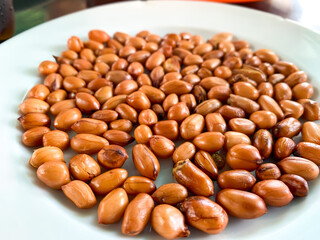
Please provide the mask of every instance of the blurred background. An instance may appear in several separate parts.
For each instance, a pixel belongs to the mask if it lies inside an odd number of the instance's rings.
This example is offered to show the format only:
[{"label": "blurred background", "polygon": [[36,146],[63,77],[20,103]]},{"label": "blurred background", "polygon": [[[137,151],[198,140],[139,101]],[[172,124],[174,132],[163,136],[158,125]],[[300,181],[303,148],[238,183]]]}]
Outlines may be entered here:
[{"label": "blurred background", "polygon": [[[2,41],[14,34],[18,34],[32,27],[55,18],[74,12],[99,5],[123,1],[124,0],[42,0],[0,0],[0,41]],[[238,2],[236,3],[228,3],[238,5],[271,13],[300,22],[302,24],[320,32],[320,18],[318,15],[318,6],[320,2],[316,0],[266,0],[262,1],[246,0],[213,0],[211,1],[228,2]],[[13,15],[13,11],[7,9],[12,3],[15,10]],[[15,29],[13,29],[14,21],[13,16],[15,19]]]}]

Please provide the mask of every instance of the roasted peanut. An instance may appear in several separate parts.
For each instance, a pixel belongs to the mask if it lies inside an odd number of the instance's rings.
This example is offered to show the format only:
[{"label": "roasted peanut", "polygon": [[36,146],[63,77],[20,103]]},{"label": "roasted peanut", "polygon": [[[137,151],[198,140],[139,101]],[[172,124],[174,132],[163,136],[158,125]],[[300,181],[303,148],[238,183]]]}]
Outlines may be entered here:
[{"label": "roasted peanut", "polygon": [[185,215],[187,223],[192,226],[204,232],[211,234],[218,234],[224,230],[228,223],[228,216],[224,209],[219,205],[208,198],[201,196],[193,196],[184,200],[179,207],[180,211]]},{"label": "roasted peanut", "polygon": [[214,193],[214,186],[212,180],[202,171],[197,167],[188,159],[184,160],[182,160],[177,162],[174,166],[172,171],[175,178],[177,182],[185,186],[186,187],[195,194],[198,195],[202,196],[206,196],[208,197],[213,195]]},{"label": "roasted peanut", "polygon": [[320,145],[310,142],[302,142],[298,143],[294,152],[294,155],[300,157],[305,158],[312,161],[317,165],[319,166],[320,164]]},{"label": "roasted peanut", "polygon": [[169,120],[174,120],[180,123],[181,122],[185,119],[190,115],[190,112],[188,107],[186,103],[185,102],[181,102],[174,105],[169,108],[167,116]]},{"label": "roasted peanut", "polygon": [[274,156],[278,159],[282,159],[287,157],[291,155],[291,154],[295,148],[296,145],[294,141],[290,138],[284,137],[282,137],[276,140],[274,147]]},{"label": "roasted peanut", "polygon": [[77,108],[70,108],[72,109],[67,109],[62,111],[55,117],[54,122],[53,124],[56,129],[64,131],[67,131],[71,130],[71,126],[79,120],[81,119],[82,115],[79,109]]},{"label": "roasted peanut", "polygon": [[213,159],[209,153],[205,151],[201,150],[195,154],[194,161],[195,165],[199,167],[200,171],[201,170],[210,177],[214,179],[216,179],[218,176],[218,169]]},{"label": "roasted peanut", "polygon": [[27,130],[22,136],[22,141],[24,145],[30,147],[35,147],[40,146],[44,143],[43,142],[42,140],[44,135],[50,131],[51,130],[47,127],[37,127]]},{"label": "roasted peanut", "polygon": [[180,126],[180,134],[183,139],[187,140],[191,140],[197,136],[201,133],[204,127],[204,119],[202,115],[198,114],[193,114],[184,119]]},{"label": "roasted peanut", "polygon": [[116,188],[107,194],[101,201],[98,208],[98,220],[99,224],[111,224],[120,221],[126,209],[129,202],[127,194],[125,190],[121,188]]},{"label": "roasted peanut", "polygon": [[272,98],[266,95],[263,95],[259,97],[258,102],[262,110],[264,110],[272,112],[277,116],[278,120],[278,121],[283,119],[284,115],[284,114],[277,102]]},{"label": "roasted peanut", "polygon": [[256,124],[258,128],[264,129],[268,129],[271,128],[276,125],[277,121],[277,115],[270,111],[261,110],[255,112],[250,115],[250,120]]},{"label": "roasted peanut", "polygon": [[100,174],[101,170],[99,165],[93,158],[86,154],[78,154],[70,159],[69,166],[69,170],[71,174],[74,178],[85,182],[89,181]]},{"label": "roasted peanut", "polygon": [[148,194],[144,193],[139,193],[128,205],[125,211],[124,216],[121,227],[121,230],[123,234],[134,236],[139,234],[143,231],[147,224],[151,215],[151,213],[154,207],[154,203],[153,200]]},{"label": "roasted peanut", "polygon": [[97,153],[98,152],[105,146],[109,145],[109,143],[105,138],[92,134],[77,134],[71,139],[70,144],[71,148],[78,153],[91,154]]},{"label": "roasted peanut", "polygon": [[[229,126],[233,132],[234,131],[239,132],[247,135],[251,135],[255,132],[256,126],[256,124],[252,121],[248,119],[242,118],[234,118],[229,120]],[[206,117],[207,119],[207,116]]]},{"label": "roasted peanut", "polygon": [[128,175],[128,173],[125,169],[117,168],[108,171],[92,179],[89,184],[92,189],[95,193],[100,195],[104,195],[108,193],[114,189],[119,187],[123,184],[126,179]]},{"label": "roasted peanut", "polygon": [[302,126],[300,122],[296,119],[291,117],[289,118],[287,118],[277,123],[273,128],[273,135],[278,138],[282,137],[286,137],[291,138],[299,134],[302,128]]},{"label": "roasted peanut", "polygon": [[234,146],[238,144],[247,144],[251,145],[251,141],[249,137],[248,136],[244,134],[239,132],[229,131],[224,134],[225,137],[224,146],[224,147],[227,151],[231,149]]},{"label": "roasted peanut", "polygon": [[241,190],[248,191],[253,187],[256,181],[256,178],[249,172],[245,170],[230,170],[223,172],[218,176],[217,180],[219,187],[223,189],[228,188]]},{"label": "roasted peanut", "polygon": [[221,149],[222,148],[224,143],[225,137],[222,133],[216,132],[206,132],[198,135],[193,139],[193,144],[200,149],[206,151],[211,152],[215,152]]},{"label": "roasted peanut", "polygon": [[85,209],[92,208],[97,202],[96,198],[89,185],[82,181],[76,180],[74,180],[62,186],[61,188],[64,193],[78,208]]},{"label": "roasted peanut", "polygon": [[257,218],[267,213],[267,209],[265,204],[262,198],[257,195],[253,193],[235,189],[225,189],[220,191],[217,195],[216,199],[217,203],[221,205],[226,211],[230,215],[238,218],[247,219],[252,219]]},{"label": "roasted peanut", "polygon": [[262,198],[266,204],[275,207],[281,207],[286,205],[290,203],[293,198],[293,196],[290,191],[286,184],[279,180],[264,180],[255,184],[255,185],[252,190],[252,192],[256,194]]},{"label": "roasted peanut", "polygon": [[293,174],[285,174],[280,177],[280,180],[286,184],[289,188],[291,192],[294,196],[303,197],[307,196],[309,191],[309,189],[307,181],[303,178],[297,175]]},{"label": "roasted peanut", "polygon": [[281,108],[284,113],[284,117],[293,117],[297,119],[299,119],[302,115],[304,111],[304,107],[299,103],[294,101],[288,100],[281,100],[279,103],[279,104]]},{"label": "roasted peanut", "polygon": [[137,143],[142,144],[148,144],[150,140],[150,139],[153,135],[151,129],[146,125],[140,125],[135,129],[134,133],[134,137],[137,142]]},{"label": "roasted peanut", "polygon": [[319,167],[313,162],[307,159],[299,157],[287,157],[278,162],[277,164],[282,172],[288,174],[294,174],[298,175],[302,177],[307,181],[312,180],[318,177],[319,173]]},{"label": "roasted peanut", "polygon": [[140,125],[143,124],[148,126],[152,126],[156,124],[158,122],[158,118],[156,114],[153,110],[149,109],[146,109],[141,111],[138,117],[138,121]]},{"label": "roasted peanut", "polygon": [[233,118],[244,118],[245,116],[245,111],[242,109],[237,107],[233,107],[228,105],[225,105],[218,109],[217,113],[220,113],[225,120],[229,120]]},{"label": "roasted peanut", "polygon": [[153,128],[153,132],[157,135],[160,135],[165,137],[173,141],[177,139],[179,135],[179,128],[178,123],[174,120],[163,120],[165,121],[160,121],[155,124]]},{"label": "roasted peanut", "polygon": [[171,157],[175,149],[175,144],[169,139],[163,136],[157,135],[152,135],[149,142],[151,149],[157,157],[162,158],[167,158]]},{"label": "roasted peanut", "polygon": [[119,120],[115,120],[111,122],[110,122],[109,126],[110,130],[119,130],[124,131],[128,133],[132,131],[133,125],[131,121],[126,119],[117,119]]},{"label": "roasted peanut", "polygon": [[256,169],[255,174],[256,172],[256,177],[260,180],[269,180],[273,179],[275,180],[280,178],[281,174],[280,170],[279,169],[276,164],[270,163],[266,163],[262,164]]},{"label": "roasted peanut", "polygon": [[260,154],[262,159],[266,159],[271,155],[273,147],[273,140],[272,136],[270,132],[264,129],[259,129],[254,135],[252,141],[253,146],[255,146],[258,150]]},{"label": "roasted peanut", "polygon": [[98,162],[104,167],[108,169],[119,168],[121,168],[124,163],[128,157],[128,155],[125,149],[120,146],[116,145],[107,145],[109,146],[105,146],[98,152],[97,157]]},{"label": "roasted peanut", "polygon": [[176,163],[181,160],[190,159],[192,159],[196,152],[196,148],[195,147],[192,143],[188,142],[185,142],[176,148],[173,154],[172,158],[174,163]]},{"label": "roasted peanut", "polygon": [[170,205],[166,204],[161,204],[157,206],[156,206],[152,212],[151,219],[151,224],[153,228],[158,234],[167,239],[172,239],[189,236],[190,232],[185,224],[184,217],[182,213],[176,208]]},{"label": "roasted peanut", "polygon": [[40,165],[37,170],[37,176],[39,179],[41,181],[46,185],[51,188],[56,189],[61,189],[62,186],[70,182],[71,181],[69,171],[67,166],[65,162],[61,161],[47,161]]},{"label": "roasted peanut", "polygon": [[146,145],[142,144],[138,144],[133,147],[132,152],[132,156],[134,164],[137,169],[141,175],[149,178],[153,180],[155,180],[157,177],[160,170],[160,166],[159,162],[157,158],[153,153]]},{"label": "roasted peanut", "polygon": [[115,109],[117,113],[118,113],[121,118],[126,119],[132,122],[132,123],[136,123],[138,120],[138,114],[136,110],[132,107],[127,104],[123,103],[121,103],[117,105]]},{"label": "roasted peanut", "polygon": [[43,163],[51,161],[60,161],[64,162],[64,158],[62,150],[60,148],[48,146],[49,147],[44,147],[37,149],[33,152],[31,157],[29,161],[29,163],[32,167],[37,168],[43,164]]},{"label": "roasted peanut", "polygon": [[226,159],[229,166],[233,169],[241,169],[251,171],[255,170],[263,161],[261,157],[257,148],[253,146],[245,144],[238,144],[234,146],[228,151]]},{"label": "roasted peanut", "polygon": [[153,181],[145,177],[137,176],[131,176],[124,182],[123,187],[127,193],[127,194],[131,195],[135,195],[139,193],[144,193],[151,194],[156,190],[156,186]]},{"label": "roasted peanut", "polygon": [[320,127],[317,123],[311,122],[305,122],[302,127],[302,131],[301,132],[303,141],[308,142],[314,143],[316,144],[320,144]]},{"label": "roasted peanut", "polygon": [[115,144],[117,145],[124,146],[130,144],[134,139],[131,135],[126,132],[118,130],[107,130],[103,135],[103,137],[107,139],[111,144]]},{"label": "roasted peanut", "polygon": [[242,109],[247,113],[250,114],[259,110],[260,108],[259,104],[252,100],[248,98],[239,96],[238,95],[230,94],[228,101],[229,104],[234,107],[238,107]]},{"label": "roasted peanut", "polygon": [[304,109],[303,116],[307,121],[316,121],[320,119],[320,107],[318,103],[312,100],[308,99],[301,99],[297,101],[303,106]]},{"label": "roasted peanut", "polygon": [[102,135],[107,129],[107,124],[104,122],[103,121],[90,118],[81,118],[81,119],[74,123],[71,127],[72,130],[79,134],[80,133],[86,133],[98,135]]},{"label": "roasted peanut", "polygon": [[188,197],[188,192],[186,188],[182,185],[177,183],[168,183],[170,184],[165,184],[159,187],[152,195],[152,197],[157,203],[162,204],[166,204],[175,205],[181,202]]},{"label": "roasted peanut", "polygon": [[52,146],[60,148],[62,150],[68,149],[70,141],[67,133],[59,130],[52,130],[54,131],[50,131],[44,134],[42,139],[43,145],[44,146]]}]

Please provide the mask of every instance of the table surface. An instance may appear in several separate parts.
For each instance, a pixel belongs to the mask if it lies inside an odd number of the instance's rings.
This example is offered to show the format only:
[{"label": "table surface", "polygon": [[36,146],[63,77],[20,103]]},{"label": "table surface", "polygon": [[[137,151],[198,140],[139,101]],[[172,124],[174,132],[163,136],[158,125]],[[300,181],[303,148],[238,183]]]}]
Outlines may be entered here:
[{"label": "table surface", "polygon": [[[16,11],[15,14],[16,22],[15,35],[39,24],[61,16],[95,6],[108,3],[117,2],[117,0],[48,0],[44,1],[38,0],[15,0],[14,3]],[[316,31],[320,31],[320,18],[318,14],[318,9],[317,5],[320,5],[319,1],[309,0],[264,0],[264,1],[236,4],[238,5],[271,13],[294,20]]]}]

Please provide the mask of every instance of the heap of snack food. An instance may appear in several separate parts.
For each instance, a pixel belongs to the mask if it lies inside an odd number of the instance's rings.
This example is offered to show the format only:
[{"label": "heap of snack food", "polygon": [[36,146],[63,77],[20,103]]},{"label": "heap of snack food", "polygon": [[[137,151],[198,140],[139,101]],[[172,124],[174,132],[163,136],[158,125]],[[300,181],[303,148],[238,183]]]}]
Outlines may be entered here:
[{"label": "heap of snack food", "polygon": [[[68,49],[52,61],[43,61],[37,70],[44,76],[43,83],[33,87],[20,107],[22,115],[19,120],[24,130],[22,141],[27,147],[41,147],[34,151],[29,161],[30,165],[37,169],[37,177],[50,188],[59,189],[79,208],[90,208],[97,204],[96,195],[105,195],[98,208],[98,221],[102,224],[111,224],[122,220],[122,234],[137,235],[143,231],[150,219],[153,230],[169,240],[190,235],[187,224],[210,234],[216,234],[224,230],[228,222],[228,215],[240,218],[249,219],[260,217],[267,212],[266,205],[280,207],[289,204],[294,196],[302,197],[308,194],[308,181],[318,178],[320,161],[320,126],[313,122],[320,119],[319,103],[310,99],[315,91],[307,81],[307,75],[292,63],[281,60],[272,50],[264,49],[253,51],[247,42],[242,40],[234,41],[231,33],[218,33],[206,42],[201,36],[188,33],[168,34],[163,37],[143,30],[134,37],[117,31],[112,38],[104,31],[94,29],[88,33],[89,40],[84,42],[74,35],[68,39]],[[157,178],[160,167],[158,158],[172,158],[173,164],[172,172],[176,182],[157,187],[153,181]],[[141,175],[128,177],[128,171],[121,167],[129,157],[124,147],[136,140],[131,154],[134,165]],[[77,154],[66,164],[63,151],[70,146]],[[217,181],[221,191],[217,192],[215,202],[208,198],[214,195],[213,181]],[[297,144],[291,139],[302,132],[302,142]],[[174,140],[183,139],[184,143],[176,148]],[[70,141],[67,131],[78,133]],[[233,170],[225,170],[225,158],[227,165]],[[136,195],[130,203],[128,195]],[[91,154],[97,154],[97,161],[93,158]],[[51,118],[55,129],[51,130]],[[307,121],[302,125],[300,117]]]}]

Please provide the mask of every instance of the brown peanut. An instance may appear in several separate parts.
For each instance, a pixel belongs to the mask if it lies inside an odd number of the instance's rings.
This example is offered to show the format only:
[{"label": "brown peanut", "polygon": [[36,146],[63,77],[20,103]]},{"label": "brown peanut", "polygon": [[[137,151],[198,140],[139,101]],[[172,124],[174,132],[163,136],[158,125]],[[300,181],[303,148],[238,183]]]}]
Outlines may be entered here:
[{"label": "brown peanut", "polygon": [[92,208],[97,202],[96,198],[88,184],[82,181],[76,180],[74,180],[61,187],[61,188],[64,193],[78,208],[85,209]]},{"label": "brown peanut", "polygon": [[71,181],[69,171],[67,166],[65,162],[61,161],[47,161],[40,165],[37,170],[37,176],[39,179],[41,181],[46,185],[51,188],[56,189],[61,189],[62,186],[70,182]]},{"label": "brown peanut", "polygon": [[184,200],[179,207],[180,211],[185,215],[187,223],[192,226],[200,230],[209,234],[218,234],[224,230],[228,223],[228,216],[224,209],[219,205],[208,198],[201,196],[193,196]]},{"label": "brown peanut", "polygon": [[108,193],[114,189],[119,187],[123,184],[126,179],[128,175],[128,173],[125,169],[117,168],[108,171],[92,179],[89,184],[92,189],[95,193],[100,195],[104,195]]},{"label": "brown peanut", "polygon": [[166,204],[175,205],[181,202],[188,197],[188,192],[186,188],[182,185],[177,183],[168,183],[170,184],[165,184],[161,186],[152,194],[152,199],[153,197],[154,201],[160,204]]},{"label": "brown peanut", "polygon": [[230,170],[223,172],[218,176],[217,180],[219,187],[223,189],[228,188],[241,190],[248,191],[253,187],[256,182],[256,178],[249,172],[245,170]]},{"label": "brown peanut", "polygon": [[124,182],[123,187],[127,193],[127,194],[131,195],[135,195],[140,193],[144,193],[151,194],[156,190],[156,186],[153,181],[145,177],[137,176],[131,176]]},{"label": "brown peanut", "polygon": [[221,205],[226,211],[230,215],[238,218],[247,219],[252,219],[257,218],[267,213],[267,209],[265,204],[261,197],[253,193],[235,189],[225,189],[220,191],[217,195],[216,199],[217,203]]},{"label": "brown peanut", "polygon": [[186,187],[195,194],[198,195],[202,196],[206,196],[208,197],[213,195],[214,193],[214,186],[212,180],[202,171],[197,167],[188,159],[184,160],[182,160],[177,162],[174,166],[172,171],[173,175],[177,182],[185,186]]},{"label": "brown peanut", "polygon": [[128,157],[128,155],[125,149],[120,146],[116,145],[107,145],[109,146],[105,146],[98,152],[97,157],[98,162],[104,167],[108,169],[121,168],[123,164],[124,164]]}]

